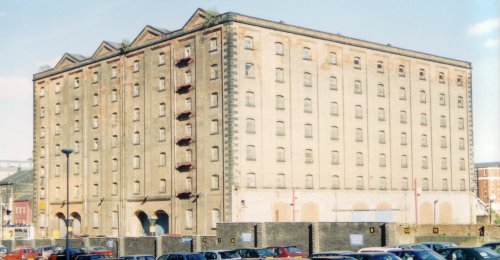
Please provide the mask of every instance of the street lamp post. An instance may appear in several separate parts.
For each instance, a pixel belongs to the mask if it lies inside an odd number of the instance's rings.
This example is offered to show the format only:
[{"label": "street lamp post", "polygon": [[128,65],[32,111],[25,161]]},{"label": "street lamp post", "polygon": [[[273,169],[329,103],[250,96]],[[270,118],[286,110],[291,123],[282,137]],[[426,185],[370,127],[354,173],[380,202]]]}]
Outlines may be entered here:
[{"label": "street lamp post", "polygon": [[492,194],[488,196],[489,206],[489,222],[491,225],[492,221],[492,202],[494,202],[496,198],[496,195],[494,194]]},{"label": "street lamp post", "polygon": [[66,227],[66,235],[65,239],[66,245],[66,253],[65,251],[66,260],[69,260],[69,226],[70,222],[69,217],[69,158],[70,154],[74,151],[70,148],[65,148],[61,150],[66,156],[67,165],[66,170],[67,178],[66,183],[67,181],[66,194],[66,217],[65,221]]},{"label": "street lamp post", "polygon": [[436,224],[436,205],[438,201],[439,200],[435,200],[433,206],[433,216],[434,214],[433,220],[435,226]]}]

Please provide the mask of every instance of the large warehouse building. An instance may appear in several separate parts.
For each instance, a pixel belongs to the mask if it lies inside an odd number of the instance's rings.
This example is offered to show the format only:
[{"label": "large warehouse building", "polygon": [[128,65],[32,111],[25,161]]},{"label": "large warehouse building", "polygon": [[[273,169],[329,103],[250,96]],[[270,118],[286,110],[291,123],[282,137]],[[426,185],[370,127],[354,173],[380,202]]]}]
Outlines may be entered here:
[{"label": "large warehouse building", "polygon": [[338,222],[363,221],[384,221],[419,224],[475,223],[473,181],[471,87],[471,64],[466,62],[255,18],[235,13],[213,15],[199,8],[181,29],[173,31],[148,26],[128,45],[103,41],[91,57],[66,53],[54,68],[34,75],[34,158],[36,201],[35,215],[37,235],[58,237],[65,234],[67,169],[62,148],[70,147],[69,188],[70,216],[74,235],[128,236],[173,233],[182,234],[214,234],[217,222],[273,221],[280,222],[305,221]]}]

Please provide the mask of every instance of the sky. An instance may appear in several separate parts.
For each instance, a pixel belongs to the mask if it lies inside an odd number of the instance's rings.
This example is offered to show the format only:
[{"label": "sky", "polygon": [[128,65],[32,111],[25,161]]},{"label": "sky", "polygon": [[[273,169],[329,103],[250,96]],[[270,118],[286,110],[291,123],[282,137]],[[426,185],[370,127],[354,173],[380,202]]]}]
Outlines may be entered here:
[{"label": "sky", "polygon": [[306,0],[270,0],[262,1],[222,0],[203,1],[199,0],[87,0],[83,1],[69,0],[0,0],[0,160],[25,160],[32,157],[33,127],[32,75],[43,65],[55,65],[65,52],[91,56],[103,40],[119,42],[125,39],[132,41],[147,24],[171,30],[179,30],[198,8],[214,10],[222,13],[231,11],[251,16],[331,33],[339,33],[345,36],[471,62],[473,69],[472,85],[473,97],[474,161],[479,162],[500,161],[500,0]]}]

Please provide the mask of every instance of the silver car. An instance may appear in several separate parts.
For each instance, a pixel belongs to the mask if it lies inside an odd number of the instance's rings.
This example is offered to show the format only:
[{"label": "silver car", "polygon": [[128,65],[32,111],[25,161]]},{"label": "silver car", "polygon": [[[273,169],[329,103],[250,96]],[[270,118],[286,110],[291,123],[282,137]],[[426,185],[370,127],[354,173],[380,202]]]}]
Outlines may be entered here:
[{"label": "silver car", "polygon": [[239,256],[235,251],[227,250],[211,250],[209,251],[204,251],[198,252],[203,255],[204,255],[207,260],[241,260],[240,254]]}]

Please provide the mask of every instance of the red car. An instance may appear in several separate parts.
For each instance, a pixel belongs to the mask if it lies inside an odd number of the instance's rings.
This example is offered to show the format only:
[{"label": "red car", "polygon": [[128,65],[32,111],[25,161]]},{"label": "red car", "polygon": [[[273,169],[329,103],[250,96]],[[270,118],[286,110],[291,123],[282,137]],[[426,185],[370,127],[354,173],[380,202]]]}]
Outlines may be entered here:
[{"label": "red car", "polygon": [[272,247],[268,247],[272,252],[276,254],[273,258],[307,258],[307,254],[305,253],[300,249],[296,246],[283,246],[285,247],[279,246],[274,246]]},{"label": "red car", "polygon": [[111,257],[113,257],[113,253],[112,251],[107,249],[103,247],[97,246],[91,246],[87,251],[88,254],[94,254],[105,255]]},{"label": "red car", "polygon": [[36,250],[30,247],[22,246],[24,247],[18,247],[12,250],[6,254],[3,258],[5,260],[17,260],[21,258],[30,259],[34,259],[40,255]]}]

